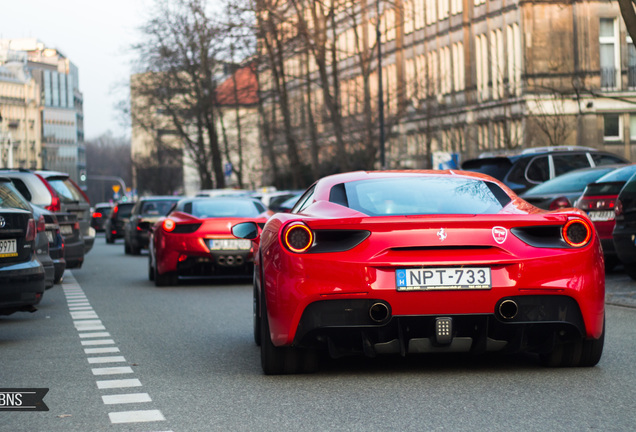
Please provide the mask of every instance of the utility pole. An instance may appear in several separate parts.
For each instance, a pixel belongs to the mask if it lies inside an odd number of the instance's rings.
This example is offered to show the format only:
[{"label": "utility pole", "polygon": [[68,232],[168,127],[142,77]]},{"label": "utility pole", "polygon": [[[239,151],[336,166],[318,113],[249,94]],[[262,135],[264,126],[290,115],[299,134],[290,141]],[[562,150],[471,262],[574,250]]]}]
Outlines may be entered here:
[{"label": "utility pole", "polygon": [[387,167],[386,163],[385,148],[384,112],[383,89],[382,62],[381,30],[380,0],[376,0],[376,28],[378,75],[378,105],[379,127],[379,139],[380,161],[380,169],[386,169]]}]

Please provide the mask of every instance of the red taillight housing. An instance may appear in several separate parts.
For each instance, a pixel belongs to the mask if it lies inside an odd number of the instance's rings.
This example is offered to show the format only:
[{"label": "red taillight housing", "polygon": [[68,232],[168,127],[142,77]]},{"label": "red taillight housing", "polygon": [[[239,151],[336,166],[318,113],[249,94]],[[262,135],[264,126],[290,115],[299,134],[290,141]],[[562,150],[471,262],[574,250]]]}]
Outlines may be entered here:
[{"label": "red taillight housing", "polygon": [[567,197],[562,196],[555,199],[551,202],[549,206],[549,210],[554,210],[571,207],[572,205],[570,201]]},{"label": "red taillight housing", "polygon": [[103,217],[102,213],[98,212],[93,212],[92,217],[95,218],[101,218]]},{"label": "red taillight housing", "polygon": [[614,209],[616,218],[617,217],[622,216],[623,212],[623,205],[621,200],[619,199],[616,200],[616,205]]},{"label": "red taillight housing", "polygon": [[565,242],[572,247],[581,247],[586,246],[590,242],[592,235],[592,226],[582,219],[571,219],[562,227],[562,235]]},{"label": "red taillight housing", "polygon": [[36,236],[36,224],[33,218],[30,218],[28,221],[26,234],[25,239],[28,242],[34,241]]},{"label": "red taillight housing", "polygon": [[37,232],[44,232],[46,228],[46,223],[43,215],[40,215],[40,216],[37,222]]},{"label": "red taillight housing", "polygon": [[117,204],[113,209],[113,214],[117,214],[119,210],[119,208]]},{"label": "red taillight housing", "polygon": [[176,224],[173,220],[169,219],[165,219],[162,224],[162,228],[167,232],[171,232],[175,229],[176,225]]},{"label": "red taillight housing", "polygon": [[43,183],[46,187],[50,194],[52,199],[51,204],[44,208],[48,210],[54,212],[61,212],[61,204],[60,199],[57,193],[51,186],[46,179],[45,179],[39,174],[35,174]]},{"label": "red taillight housing", "polygon": [[287,227],[283,233],[283,243],[286,248],[295,253],[304,253],[314,244],[314,235],[310,228],[303,223],[292,223]]}]

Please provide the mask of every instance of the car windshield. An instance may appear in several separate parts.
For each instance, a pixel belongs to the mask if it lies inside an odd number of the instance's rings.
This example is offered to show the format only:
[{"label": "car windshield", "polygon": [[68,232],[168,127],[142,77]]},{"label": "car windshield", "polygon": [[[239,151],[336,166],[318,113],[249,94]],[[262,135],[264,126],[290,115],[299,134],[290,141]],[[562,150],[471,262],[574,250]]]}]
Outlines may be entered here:
[{"label": "car windshield", "polygon": [[67,202],[65,203],[76,202],[87,202],[82,194],[73,184],[68,178],[47,178],[46,180],[55,191],[59,197],[61,202]]},{"label": "car windshield", "polygon": [[153,216],[162,216],[166,215],[177,200],[158,200],[152,201],[148,200],[141,204],[141,209],[140,213],[143,215]]},{"label": "car windshield", "polygon": [[0,181],[0,208],[16,208],[26,210],[31,210],[29,205],[27,201],[23,198],[11,182],[4,181]]},{"label": "car windshield", "polygon": [[344,184],[348,206],[362,213],[373,216],[432,214],[493,214],[498,212],[510,201],[510,197],[496,184],[475,179],[440,177],[412,177],[390,178],[357,181]]},{"label": "car windshield", "polygon": [[593,182],[605,174],[615,169],[608,167],[608,168],[589,170],[575,171],[564,174],[547,181],[526,191],[524,195],[550,194],[557,193],[582,192],[588,184]]},{"label": "car windshield", "polygon": [[203,199],[201,200],[194,200],[190,203],[184,204],[184,211],[191,214],[196,217],[201,218],[232,217],[256,217],[265,211],[265,208],[258,202],[251,200],[229,199]]}]

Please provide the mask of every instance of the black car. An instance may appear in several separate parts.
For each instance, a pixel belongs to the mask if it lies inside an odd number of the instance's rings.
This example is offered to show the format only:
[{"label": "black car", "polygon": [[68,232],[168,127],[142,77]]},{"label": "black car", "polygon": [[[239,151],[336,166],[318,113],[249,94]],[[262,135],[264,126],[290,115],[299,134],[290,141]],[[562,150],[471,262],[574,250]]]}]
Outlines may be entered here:
[{"label": "black car", "polygon": [[115,205],[110,211],[104,224],[105,238],[106,243],[110,244],[114,243],[116,239],[124,237],[124,228],[129,219],[132,209],[136,203],[133,202],[123,202]]},{"label": "black car", "polygon": [[617,169],[626,165],[606,165],[594,167],[578,169],[561,175],[529,189],[519,196],[537,207],[547,210],[552,210],[574,206],[576,201],[582,194],[588,184]]},{"label": "black car", "polygon": [[110,212],[114,205],[110,203],[99,203],[95,205],[92,211],[91,220],[91,227],[95,229],[96,232],[104,232],[104,225],[108,217]]},{"label": "black car", "polygon": [[592,148],[582,147],[545,147],[528,149],[516,154],[499,156],[491,155],[468,160],[462,163],[463,170],[485,173],[503,182],[516,193],[520,194],[532,187],[570,171],[581,168],[592,167],[604,165],[629,163],[629,161],[619,156]]},{"label": "black car", "polygon": [[36,256],[42,265],[45,271],[45,289],[51,288],[55,283],[55,265],[50,255],[49,242],[46,231],[46,224],[44,216],[44,212],[49,212],[37,206],[31,206],[34,218],[36,222],[36,240],[35,244],[36,252]]},{"label": "black car", "polygon": [[[64,272],[66,268],[65,249],[64,239],[61,233],[60,225],[57,216],[52,212],[44,210],[43,215],[45,223],[45,232],[49,245],[49,255],[53,262],[54,266],[54,284],[58,284],[62,282]],[[78,242],[78,249],[82,242]]]},{"label": "black car", "polygon": [[636,174],[632,176],[619,193],[615,208],[615,226],[613,232],[613,240],[615,251],[619,259],[624,265],[626,273],[633,279],[636,280]]},{"label": "black car", "polygon": [[168,214],[172,207],[179,201],[180,197],[168,196],[153,196],[140,198],[133,208],[129,220],[124,227],[125,254],[129,254],[138,255],[142,249],[147,249],[148,247],[151,229],[154,224],[160,218]]},{"label": "black car", "polygon": [[40,301],[45,290],[45,270],[36,256],[36,244],[37,226],[30,205],[15,188],[9,179],[0,177],[0,315],[6,315],[19,311],[36,311],[35,307]]}]

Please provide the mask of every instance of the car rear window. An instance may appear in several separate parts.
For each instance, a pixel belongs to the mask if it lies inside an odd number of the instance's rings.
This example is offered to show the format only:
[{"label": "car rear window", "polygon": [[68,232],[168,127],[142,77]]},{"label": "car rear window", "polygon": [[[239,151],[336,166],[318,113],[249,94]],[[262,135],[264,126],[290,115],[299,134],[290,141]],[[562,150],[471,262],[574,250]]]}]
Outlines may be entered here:
[{"label": "car rear window", "polygon": [[194,200],[184,206],[184,211],[189,213],[198,218],[231,217],[256,217],[266,211],[264,205],[252,200],[228,199],[220,199],[198,200]]},{"label": "car rear window", "polygon": [[87,203],[83,195],[73,184],[68,178],[60,178],[50,177],[46,179],[46,180],[55,191],[59,197],[61,202],[66,203],[80,202],[81,203]]},{"label": "car rear window", "polygon": [[625,181],[620,181],[616,182],[593,183],[588,185],[584,194],[585,197],[594,196],[615,195],[617,196],[625,184]]},{"label": "car rear window", "polygon": [[462,169],[470,171],[477,172],[489,175],[499,180],[503,180],[513,164],[506,158],[485,158],[483,159],[476,159],[468,160],[462,164]]},{"label": "car rear window", "polygon": [[4,181],[0,181],[0,208],[15,208],[32,211],[28,203],[25,199],[17,190],[11,182]]},{"label": "car rear window", "polygon": [[140,212],[142,215],[153,216],[151,215],[158,216],[156,215],[162,216],[166,215],[170,210],[174,203],[175,203],[179,200],[162,200],[150,201],[150,200],[142,203]]},{"label": "car rear window", "polygon": [[[345,183],[346,201],[349,207],[362,213],[373,216],[436,214],[493,214],[499,212],[511,199],[500,187],[493,183],[475,179],[440,177],[411,177],[364,180]],[[339,201],[344,202],[344,198]]]},{"label": "car rear window", "polygon": [[132,210],[134,206],[134,202],[129,204],[119,204],[118,207],[118,216],[121,217],[130,217]]}]

